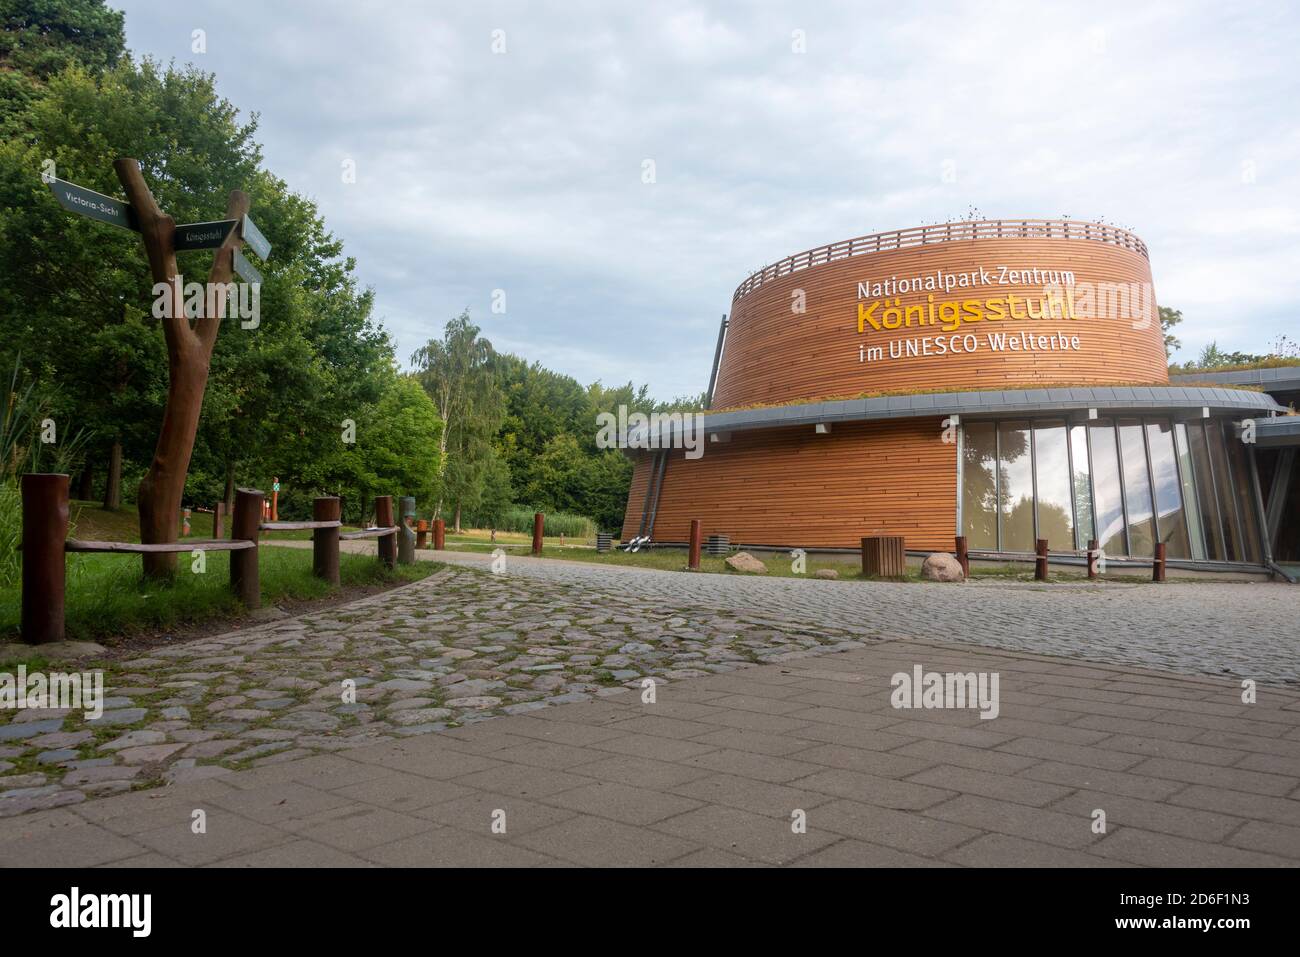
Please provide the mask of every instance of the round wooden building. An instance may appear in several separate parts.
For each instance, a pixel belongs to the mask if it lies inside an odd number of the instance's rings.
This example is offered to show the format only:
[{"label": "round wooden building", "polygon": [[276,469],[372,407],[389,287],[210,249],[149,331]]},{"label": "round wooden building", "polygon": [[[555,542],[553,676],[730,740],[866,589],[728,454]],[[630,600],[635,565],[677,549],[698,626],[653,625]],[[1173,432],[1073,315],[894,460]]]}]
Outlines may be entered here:
[{"label": "round wooden building", "polygon": [[798,253],[752,274],[737,289],[721,337],[701,446],[686,450],[681,423],[670,423],[634,444],[635,469],[621,536],[684,544],[693,518],[734,544],[758,548],[855,549],[864,535],[902,535],[909,552],[952,551],[956,535],[965,535],[974,557],[1007,558],[1031,555],[1037,539],[1047,539],[1053,554],[1080,552],[1096,538],[1109,558],[1150,559],[1160,541],[1171,563],[1260,568],[1267,560],[1250,433],[1254,423],[1285,410],[1265,392],[1213,383],[1170,383],[1146,245],[1125,229],[1078,221],[1006,220],[944,224],[870,235]]}]

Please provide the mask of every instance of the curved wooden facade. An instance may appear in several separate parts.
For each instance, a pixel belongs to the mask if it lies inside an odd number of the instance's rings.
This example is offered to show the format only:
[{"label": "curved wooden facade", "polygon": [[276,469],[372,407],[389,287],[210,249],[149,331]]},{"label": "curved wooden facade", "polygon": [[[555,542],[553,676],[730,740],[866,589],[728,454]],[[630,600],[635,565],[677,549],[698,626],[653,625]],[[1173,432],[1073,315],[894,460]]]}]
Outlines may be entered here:
[{"label": "curved wooden facade", "polygon": [[[817,435],[809,426],[735,433],[727,442],[708,444],[704,456],[689,461],[680,450],[669,453],[655,512],[653,536],[656,541],[685,542],[689,537],[690,520],[700,518],[704,535],[725,534],[733,541],[754,545],[821,547],[852,547],[863,534],[904,534],[909,548],[950,549],[955,532],[956,446],[942,441],[939,417],[895,422],[860,422],[838,426],[828,435]],[[625,541],[640,530],[654,455],[638,454],[622,534]]]},{"label": "curved wooden facade", "polygon": [[[713,409],[796,402],[897,390],[941,391],[1007,385],[1167,383],[1166,358],[1145,246],[1133,235],[1113,228],[1067,221],[1001,221],[926,228],[865,237],[794,256],[747,279],[736,292],[713,401]],[[1062,298],[1068,291],[1081,318],[1061,318],[964,321],[953,330],[954,322],[912,323],[933,305],[999,299],[1024,313],[1024,299],[1041,306],[1048,287]],[[991,332],[1018,337],[1022,330],[1031,334],[1078,337],[1078,348],[994,351],[985,340]],[[902,312],[914,307],[907,326],[858,331],[860,302],[864,307],[883,299],[873,318],[893,304]],[[906,340],[948,340],[954,334],[976,337],[975,351],[906,355]],[[921,288],[872,297],[871,286],[890,279],[921,282]],[[980,277],[968,286],[943,287],[962,275]],[[859,283],[868,284],[868,296],[860,297]],[[940,283],[934,290],[925,287],[932,276]],[[1069,275],[1073,283],[1050,282]]]}]

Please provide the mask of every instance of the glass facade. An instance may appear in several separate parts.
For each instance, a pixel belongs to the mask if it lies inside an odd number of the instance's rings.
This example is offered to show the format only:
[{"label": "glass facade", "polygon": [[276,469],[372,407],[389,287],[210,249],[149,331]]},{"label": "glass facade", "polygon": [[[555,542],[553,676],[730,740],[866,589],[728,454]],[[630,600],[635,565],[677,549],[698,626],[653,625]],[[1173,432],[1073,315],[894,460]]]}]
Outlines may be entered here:
[{"label": "glass facade", "polygon": [[998,422],[998,491],[1000,538],[1005,551],[1033,551],[1035,535],[1034,494],[1032,449],[1028,422]]},{"label": "glass facade", "polygon": [[1175,421],[1164,417],[1096,418],[1073,424],[1059,418],[964,422],[960,488],[961,528],[970,549],[1031,554],[1036,539],[1046,539],[1053,551],[1083,550],[1094,537],[1109,556],[1152,558],[1157,541],[1165,544],[1167,558],[1255,563],[1263,560],[1248,454],[1228,420]]},{"label": "glass facade", "polygon": [[968,516],[963,529],[968,538],[968,547],[996,551],[998,542],[995,506],[997,499],[997,450],[995,422],[975,422],[964,427],[962,437],[962,475],[961,502],[963,515]]}]

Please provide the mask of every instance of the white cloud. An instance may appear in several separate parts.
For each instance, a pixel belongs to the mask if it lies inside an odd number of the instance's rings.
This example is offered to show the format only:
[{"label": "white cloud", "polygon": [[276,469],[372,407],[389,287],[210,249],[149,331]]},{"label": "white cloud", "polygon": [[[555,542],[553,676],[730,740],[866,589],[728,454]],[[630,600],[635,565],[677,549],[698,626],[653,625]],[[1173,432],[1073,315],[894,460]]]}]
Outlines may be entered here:
[{"label": "white cloud", "polygon": [[[642,5],[494,3],[439,10],[417,3],[376,6],[325,0],[307,8],[208,0],[184,5],[126,1],[128,43],[137,54],[191,60],[217,73],[220,91],[246,112],[258,111],[268,167],[319,202],[329,225],[347,244],[405,356],[467,304],[498,342],[580,379],[649,381],[658,396],[701,391],[706,386],[718,316],[747,272],[799,250],[870,232],[959,217],[972,205],[988,216],[1103,218],[1136,230],[1150,245],[1159,299],[1184,310],[1183,341],[1256,351],[1294,324],[1299,231],[1300,102],[1300,15],[1283,5],[1226,6],[1213,2],[934,5],[668,2]],[[510,292],[509,324],[486,312],[492,288]],[[193,58],[188,38],[195,25],[209,29],[209,53]],[[358,183],[340,183],[342,158],[357,160]],[[506,30],[507,54],[490,52],[493,29]],[[639,181],[645,158],[656,160],[657,184]],[[793,29],[805,31],[808,53],[790,52]],[[947,161],[955,165],[956,183],[940,179]],[[1245,162],[1253,163],[1255,182],[1241,183]]]}]

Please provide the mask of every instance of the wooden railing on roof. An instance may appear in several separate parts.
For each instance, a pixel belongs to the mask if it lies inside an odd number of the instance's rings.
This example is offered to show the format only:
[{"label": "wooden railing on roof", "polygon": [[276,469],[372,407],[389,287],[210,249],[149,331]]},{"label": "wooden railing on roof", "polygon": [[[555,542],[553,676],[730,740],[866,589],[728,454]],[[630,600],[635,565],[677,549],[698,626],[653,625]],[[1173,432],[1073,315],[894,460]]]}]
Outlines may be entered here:
[{"label": "wooden railing on roof", "polygon": [[1114,226],[1075,220],[1026,220],[966,221],[925,226],[872,234],[830,244],[795,254],[755,272],[737,287],[732,299],[735,303],[764,284],[800,270],[855,256],[952,241],[1019,238],[1074,240],[1100,242],[1127,249],[1149,258],[1146,244],[1131,232]]}]

